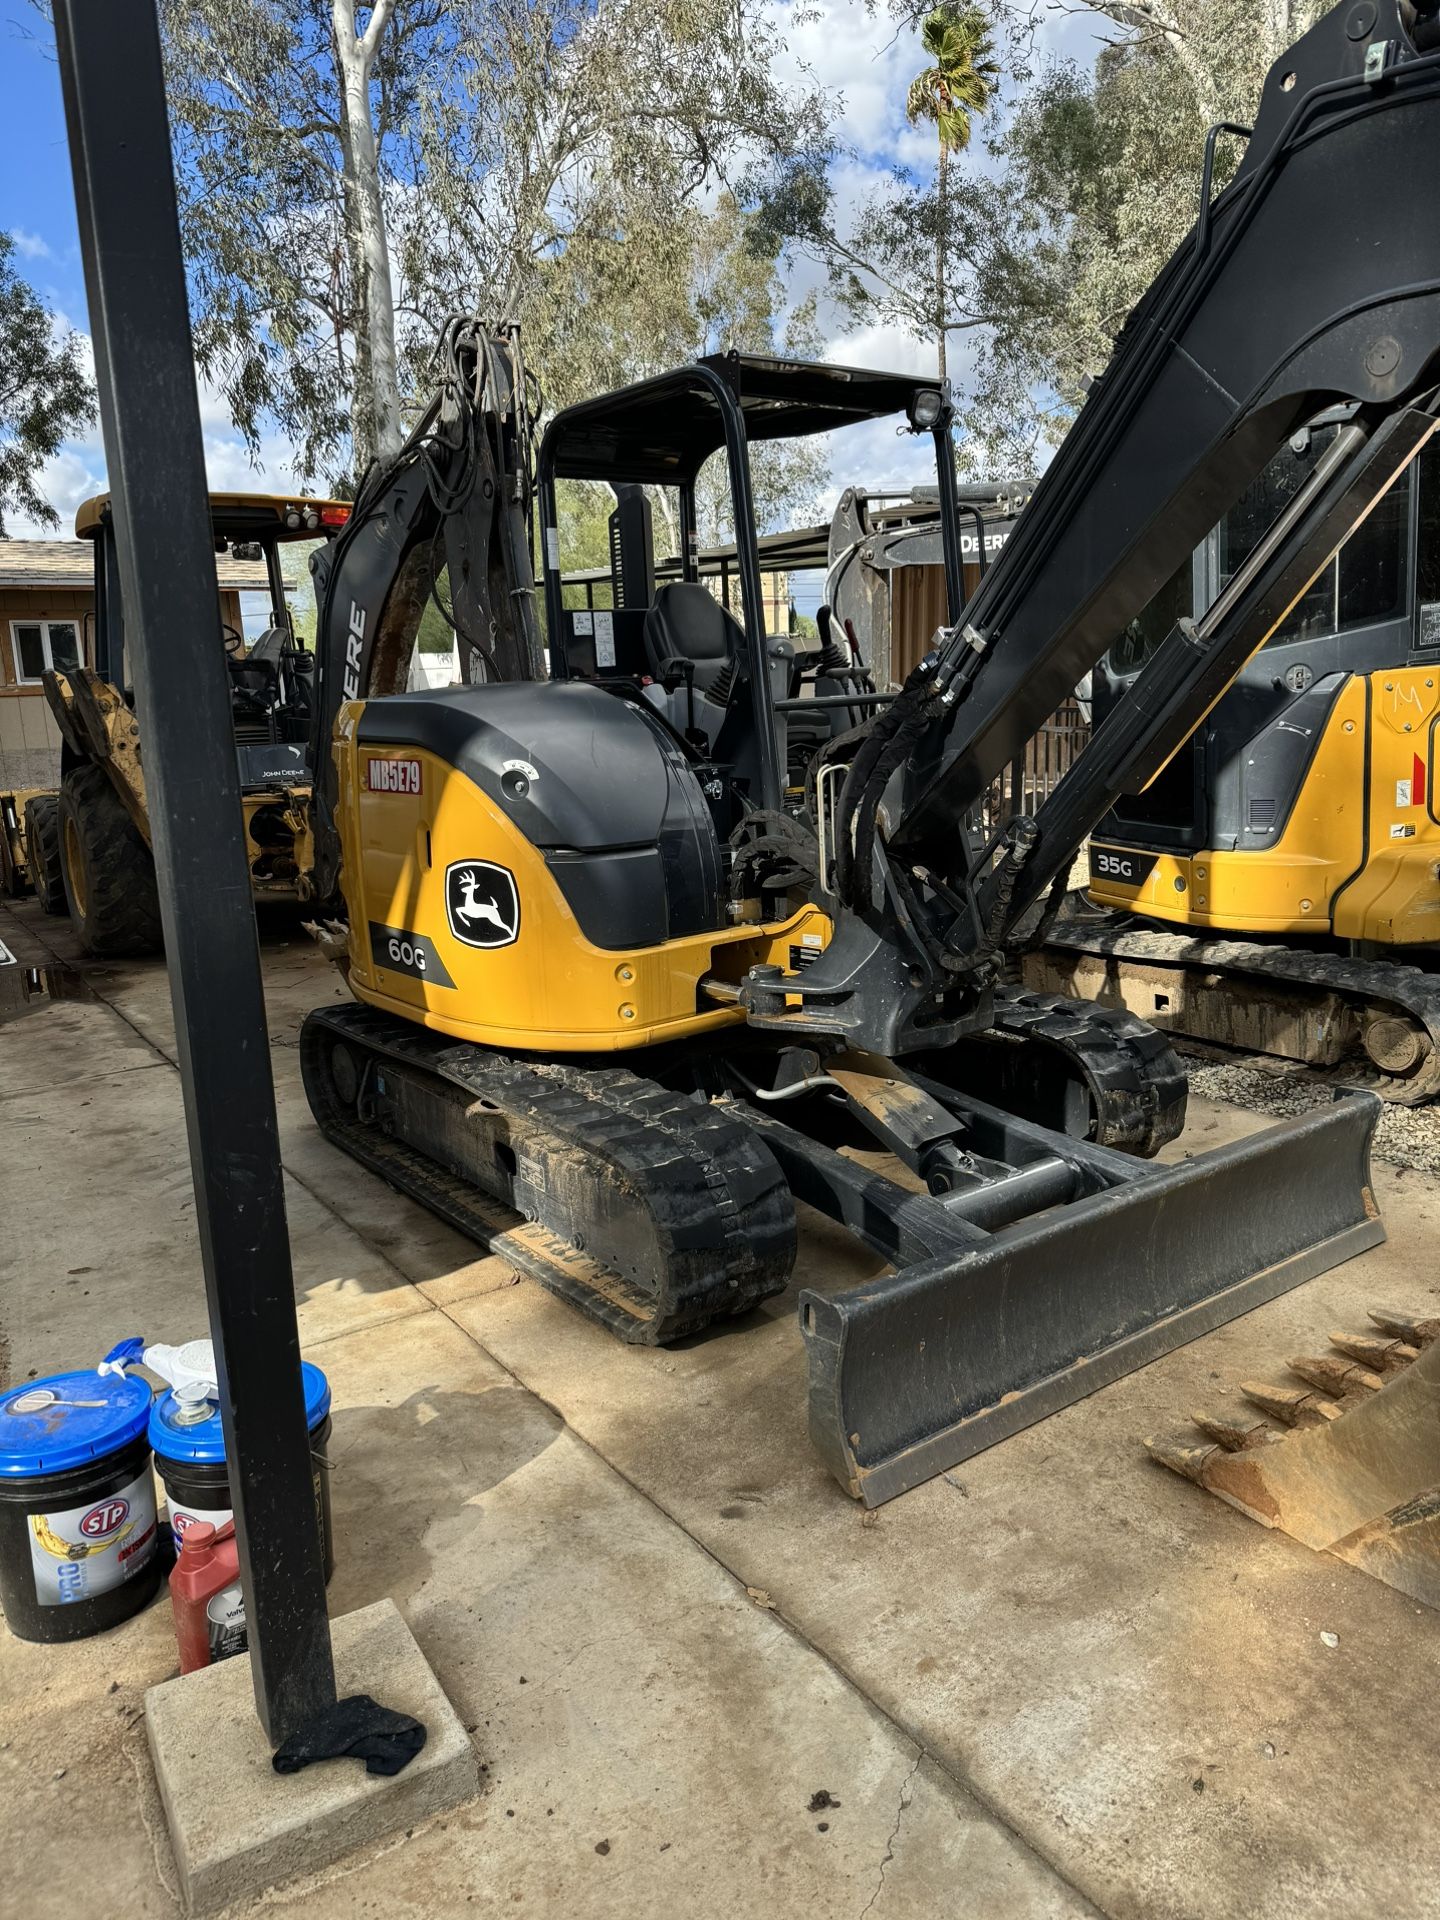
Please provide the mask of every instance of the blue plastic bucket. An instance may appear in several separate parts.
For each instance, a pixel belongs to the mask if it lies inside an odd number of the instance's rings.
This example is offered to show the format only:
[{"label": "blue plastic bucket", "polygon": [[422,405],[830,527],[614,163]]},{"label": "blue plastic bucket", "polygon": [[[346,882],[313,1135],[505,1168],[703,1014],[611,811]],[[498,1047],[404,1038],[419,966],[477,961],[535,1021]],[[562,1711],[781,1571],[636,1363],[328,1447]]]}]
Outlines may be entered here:
[{"label": "blue plastic bucket", "polygon": [[154,1595],[160,1581],[155,1494],[147,1432],[151,1394],[143,1380],[81,1370],[32,1381],[0,1395],[0,1604],[11,1632],[26,1641],[55,1642],[79,1639],[106,1629],[138,1613]]},{"label": "blue plastic bucket", "polygon": [[[211,1402],[204,1418],[192,1418],[192,1411],[169,1389],[155,1400],[149,1414],[148,1437],[167,1497],[171,1527],[177,1553],[185,1530],[199,1520],[219,1527],[232,1517],[232,1504],[221,1416]],[[326,1580],[331,1576],[334,1564],[328,1467],[326,1448],[331,1429],[329,1415],[331,1391],[322,1369],[304,1361],[302,1369],[311,1452],[316,1515],[323,1550]]]}]

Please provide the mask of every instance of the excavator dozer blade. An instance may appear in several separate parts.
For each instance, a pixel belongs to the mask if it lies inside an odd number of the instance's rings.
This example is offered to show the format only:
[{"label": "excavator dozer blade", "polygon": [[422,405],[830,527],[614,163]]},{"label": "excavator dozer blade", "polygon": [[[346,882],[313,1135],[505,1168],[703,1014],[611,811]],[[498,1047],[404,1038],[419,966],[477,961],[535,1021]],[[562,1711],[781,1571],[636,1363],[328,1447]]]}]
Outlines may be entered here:
[{"label": "excavator dozer blade", "polygon": [[[1403,1346],[1408,1359],[1390,1369],[1378,1391],[1342,1392],[1329,1417],[1297,1423],[1287,1432],[1272,1431],[1256,1445],[1253,1421],[1193,1416],[1201,1432],[1219,1442],[1209,1446],[1154,1440],[1147,1443],[1152,1456],[1264,1525],[1354,1565],[1424,1605],[1440,1610],[1440,1339],[1425,1340],[1426,1321],[1409,1321],[1420,1333],[1419,1344]],[[1385,1342],[1337,1334],[1330,1339],[1343,1355],[1358,1346],[1378,1354]],[[1372,1314],[1381,1327],[1407,1322],[1406,1315]],[[1234,1450],[1233,1434],[1249,1428],[1243,1450]],[[1290,1365],[1305,1378],[1313,1378],[1314,1367]]]},{"label": "excavator dozer blade", "polygon": [[1361,1093],[1176,1165],[1146,1167],[1124,1183],[985,1236],[973,1251],[936,1254],[840,1294],[802,1293],[799,1312],[809,1360],[809,1421],[812,1440],[839,1482],[869,1507],[889,1499],[1385,1239],[1369,1179],[1369,1145],[1380,1103]]}]

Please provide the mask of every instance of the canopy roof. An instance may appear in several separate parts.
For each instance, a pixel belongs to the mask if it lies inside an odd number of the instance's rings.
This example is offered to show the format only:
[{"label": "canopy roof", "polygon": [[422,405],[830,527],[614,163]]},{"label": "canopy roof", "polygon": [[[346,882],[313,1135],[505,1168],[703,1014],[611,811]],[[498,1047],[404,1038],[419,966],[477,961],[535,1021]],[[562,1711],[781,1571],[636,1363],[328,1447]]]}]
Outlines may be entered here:
[{"label": "canopy roof", "polygon": [[[319,497],[241,493],[210,493],[208,499],[213,528],[218,537],[246,540],[269,537],[278,542],[317,538],[317,532],[329,532],[346,521],[352,509],[352,503]],[[84,501],[77,509],[75,525],[76,536],[92,540],[100,531],[112,500],[108,492]],[[311,510],[323,519],[319,527],[287,526],[286,516],[296,509]]]},{"label": "canopy roof", "polygon": [[552,420],[545,435],[542,462],[556,477],[672,485],[689,480],[726,439],[721,406],[727,393],[739,407],[749,441],[804,437],[854,423],[905,413],[915,394],[938,390],[938,381],[880,371],[733,353],[710,356],[676,371],[564,409]]}]

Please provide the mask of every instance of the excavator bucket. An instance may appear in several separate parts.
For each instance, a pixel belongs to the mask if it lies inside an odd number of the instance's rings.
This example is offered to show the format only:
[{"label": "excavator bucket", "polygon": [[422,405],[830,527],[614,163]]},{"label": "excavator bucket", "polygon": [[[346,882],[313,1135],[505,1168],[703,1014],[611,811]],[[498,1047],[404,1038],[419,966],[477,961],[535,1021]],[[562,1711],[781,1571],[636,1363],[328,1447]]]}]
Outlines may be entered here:
[{"label": "excavator bucket", "polygon": [[1427,1606],[1440,1610],[1440,1319],[1372,1309],[1375,1333],[1330,1335],[1334,1356],[1293,1358],[1288,1364],[1303,1388],[1243,1383],[1245,1399],[1289,1428],[1285,1432],[1251,1416],[1191,1416],[1207,1444],[1151,1439],[1146,1445],[1154,1458],[1266,1526],[1280,1529],[1303,1544],[1346,1561]]},{"label": "excavator bucket", "polygon": [[[834,1205],[835,1172],[814,1146],[807,1147],[772,1116],[748,1115],[781,1161],[797,1196],[823,1206],[895,1261],[895,1270],[845,1292],[804,1291],[799,1312],[808,1353],[810,1436],[838,1481],[867,1505],[876,1506],[1384,1239],[1369,1179],[1369,1145],[1380,1103],[1368,1094],[1357,1094],[1178,1164],[1148,1166],[1086,1142],[1068,1141],[954,1094],[976,1141],[1004,1137],[1006,1159],[1020,1170],[986,1200],[991,1209],[1011,1186],[1018,1200],[1061,1160],[1107,1183],[1067,1198],[1058,1187],[1041,1194],[1041,1210],[987,1229],[934,1196],[881,1192],[878,1175],[852,1167],[850,1205]],[[1378,1381],[1380,1373],[1347,1356],[1339,1364]],[[877,1228],[888,1219],[899,1229],[888,1250]],[[1027,1138],[1046,1158],[1024,1166]],[[1331,1398],[1309,1386],[1298,1397]]]}]

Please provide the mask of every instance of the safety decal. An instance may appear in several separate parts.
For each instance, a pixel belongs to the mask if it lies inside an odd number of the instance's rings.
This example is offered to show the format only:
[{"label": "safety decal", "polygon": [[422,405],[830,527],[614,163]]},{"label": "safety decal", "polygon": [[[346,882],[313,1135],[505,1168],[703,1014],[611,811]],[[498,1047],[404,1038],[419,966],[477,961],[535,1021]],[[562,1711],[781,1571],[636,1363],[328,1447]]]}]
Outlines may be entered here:
[{"label": "safety decal", "polygon": [[1395,784],[1395,806],[1399,809],[1424,806],[1426,794],[1426,764],[1417,753],[1412,758],[1412,774],[1410,778],[1397,780]]},{"label": "safety decal", "polygon": [[453,862],[446,868],[445,887],[447,916],[451,933],[459,942],[480,949],[497,949],[515,943],[520,929],[520,904],[514,876],[505,867],[483,860]]}]

